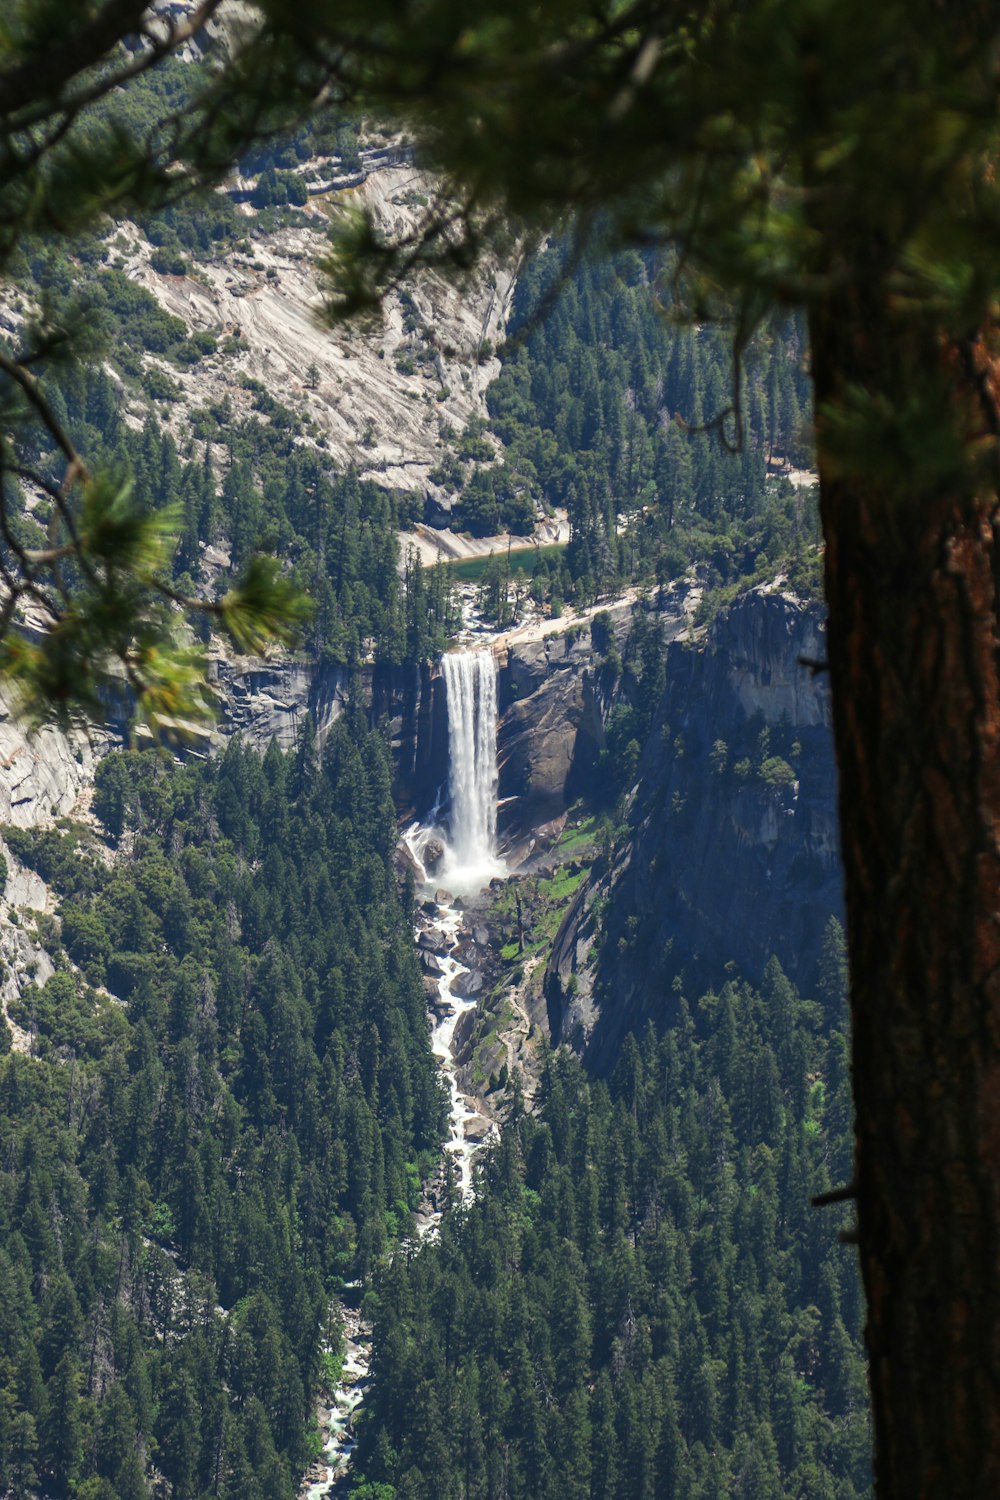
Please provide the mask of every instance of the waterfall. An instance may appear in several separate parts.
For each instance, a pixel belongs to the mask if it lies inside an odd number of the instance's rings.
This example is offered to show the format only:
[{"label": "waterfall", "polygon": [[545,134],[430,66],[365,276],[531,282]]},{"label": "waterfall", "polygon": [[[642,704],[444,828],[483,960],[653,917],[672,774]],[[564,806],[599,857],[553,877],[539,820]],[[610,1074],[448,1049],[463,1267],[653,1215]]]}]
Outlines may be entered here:
[{"label": "waterfall", "polygon": [[449,652],[442,659],[448,718],[450,770],[450,838],[444,869],[445,885],[454,891],[475,889],[505,870],[495,851],[498,772],[496,758],[497,711],[496,664],[491,650]]},{"label": "waterfall", "polygon": [[[432,975],[437,998],[430,1002],[432,1048],[446,1078],[451,1102],[449,1135],[444,1147],[461,1199],[468,1202],[473,1186],[472,1160],[493,1128],[459,1086],[456,1056],[456,1028],[462,1016],[477,1007],[457,982],[471,971],[457,954],[470,942],[471,933],[464,925],[464,904],[452,898],[476,893],[494,877],[508,872],[496,853],[497,790],[497,690],[495,661],[491,650],[446,653],[442,660],[449,733],[449,835],[442,854],[444,831],[438,824],[439,806],[432,808],[428,825],[413,824],[402,839],[436,895],[434,903],[425,901],[414,913],[425,975]],[[353,1310],[345,1318],[348,1334],[344,1374],[334,1394],[326,1424],[327,1436],[322,1463],[312,1471],[319,1476],[303,1491],[303,1500],[320,1500],[345,1491],[356,1441],[355,1419],[364,1399],[371,1368],[371,1327]],[[417,1226],[421,1237],[438,1233],[442,1202],[431,1194],[430,1207]],[[432,862],[428,850],[437,845]]]}]

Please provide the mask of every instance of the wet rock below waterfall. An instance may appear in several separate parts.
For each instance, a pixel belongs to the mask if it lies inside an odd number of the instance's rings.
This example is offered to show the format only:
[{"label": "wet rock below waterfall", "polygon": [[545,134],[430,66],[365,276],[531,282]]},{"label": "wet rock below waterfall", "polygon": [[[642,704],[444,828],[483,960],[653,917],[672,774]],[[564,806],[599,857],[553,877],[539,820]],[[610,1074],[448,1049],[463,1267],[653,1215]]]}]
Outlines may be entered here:
[{"label": "wet rock below waterfall", "polygon": [[471,1049],[475,1034],[477,1017],[474,1008],[462,1013],[458,1018],[454,1032],[452,1048],[453,1058],[458,1065],[465,1065],[471,1061]]},{"label": "wet rock below waterfall", "polygon": [[481,964],[483,956],[479,945],[467,936],[462,936],[451,950],[451,956],[459,963],[473,967]]},{"label": "wet rock below waterfall", "polygon": [[431,953],[444,957],[448,952],[451,945],[449,941],[440,931],[432,930],[422,930],[417,937],[417,944],[422,953]]},{"label": "wet rock below waterfall", "polygon": [[400,841],[397,845],[394,854],[394,865],[397,878],[403,883],[408,876],[416,886],[424,879],[424,871],[405,842]]},{"label": "wet rock below waterfall", "polygon": [[424,868],[428,876],[432,876],[438,873],[445,854],[445,846],[442,840],[432,837],[426,841],[422,853]]},{"label": "wet rock below waterfall", "polygon": [[456,976],[450,987],[451,992],[454,996],[467,1000],[472,999],[481,993],[484,987],[484,979],[482,973],[477,971],[469,971]]}]

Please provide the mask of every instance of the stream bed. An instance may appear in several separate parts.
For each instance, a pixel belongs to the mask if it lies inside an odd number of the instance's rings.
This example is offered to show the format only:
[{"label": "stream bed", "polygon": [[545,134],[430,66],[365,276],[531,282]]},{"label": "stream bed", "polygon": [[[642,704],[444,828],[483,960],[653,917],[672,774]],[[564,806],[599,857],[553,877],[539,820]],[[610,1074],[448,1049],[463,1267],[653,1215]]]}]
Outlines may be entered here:
[{"label": "stream bed", "polygon": [[[496,850],[497,792],[496,738],[497,732],[496,660],[490,647],[450,652],[442,659],[449,727],[448,826],[413,824],[401,841],[418,880],[417,904],[414,915],[414,938],[427,988],[432,1050],[440,1064],[450,1092],[449,1128],[444,1147],[445,1172],[417,1218],[417,1236],[423,1240],[436,1234],[445,1205],[472,1196],[473,1158],[493,1127],[463,1094],[457,1077],[456,1034],[464,1014],[475,1009],[476,1000],[462,997],[462,977],[472,971],[455,954],[460,944],[467,957],[472,935],[467,931],[464,901],[508,873]],[[344,1491],[356,1442],[355,1422],[371,1373],[371,1330],[355,1309],[345,1309],[345,1354],[343,1375],[324,1417],[326,1440],[322,1459],[310,1473],[303,1500],[325,1500]]]},{"label": "stream bed", "polygon": [[[424,974],[434,982],[427,987],[432,1049],[442,1068],[450,1093],[449,1129],[444,1145],[445,1173],[450,1162],[451,1185],[441,1180],[416,1218],[418,1238],[432,1238],[441,1222],[442,1206],[457,1193],[463,1201],[471,1198],[474,1156],[495,1128],[466,1097],[459,1086],[455,1053],[456,1031],[463,1015],[475,1009],[476,999],[463,999],[452,990],[471,969],[452,954],[456,947],[471,940],[461,899],[428,881],[419,894],[414,933]],[[306,1500],[332,1500],[346,1489],[351,1457],[356,1445],[355,1417],[363,1402],[370,1375],[371,1330],[353,1305],[343,1306],[345,1353],[342,1379],[324,1410],[325,1447],[321,1461],[311,1472],[303,1494]],[[405,839],[412,855],[419,861],[419,829]]]}]

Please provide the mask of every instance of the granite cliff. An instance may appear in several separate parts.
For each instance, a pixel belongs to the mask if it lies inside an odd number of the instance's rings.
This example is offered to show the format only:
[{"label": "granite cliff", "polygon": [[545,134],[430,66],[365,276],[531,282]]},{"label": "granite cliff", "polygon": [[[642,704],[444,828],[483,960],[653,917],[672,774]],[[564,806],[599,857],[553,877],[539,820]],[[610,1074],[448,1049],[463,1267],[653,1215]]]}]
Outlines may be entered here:
[{"label": "granite cliff", "polygon": [[693,990],[719,980],[731,964],[758,981],[771,954],[807,990],[812,981],[824,926],[842,910],[829,698],[824,676],[802,663],[824,657],[821,609],[773,587],[752,590],[716,619],[703,642],[668,645],[665,690],[641,756],[625,829],[609,862],[580,892],[556,940],[547,975],[548,1020],[554,1040],[568,1040],[599,1067],[612,1061],[624,1032],[664,1013],[676,986]]}]

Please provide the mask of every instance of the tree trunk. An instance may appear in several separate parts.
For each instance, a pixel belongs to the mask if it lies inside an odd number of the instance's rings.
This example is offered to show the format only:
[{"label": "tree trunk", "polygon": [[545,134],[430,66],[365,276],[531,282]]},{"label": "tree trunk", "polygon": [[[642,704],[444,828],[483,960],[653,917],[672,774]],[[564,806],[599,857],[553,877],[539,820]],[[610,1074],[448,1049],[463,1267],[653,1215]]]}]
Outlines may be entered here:
[{"label": "tree trunk", "polygon": [[[851,980],[859,1253],[866,1294],[878,1500],[957,1500],[1000,1495],[1000,694],[998,610],[1000,555],[995,480],[986,496],[953,472],[947,482],[915,459],[899,413],[918,385],[929,425],[937,412],[960,440],[996,428],[996,405],[982,349],[953,347],[934,329],[903,324],[876,272],[829,296],[811,317],[829,620],[829,657],[838,766]],[[866,472],[844,452],[844,417],[854,388],[885,415],[885,442],[902,433],[892,455],[873,452]],[[894,466],[909,470],[905,490],[879,479]]]}]

